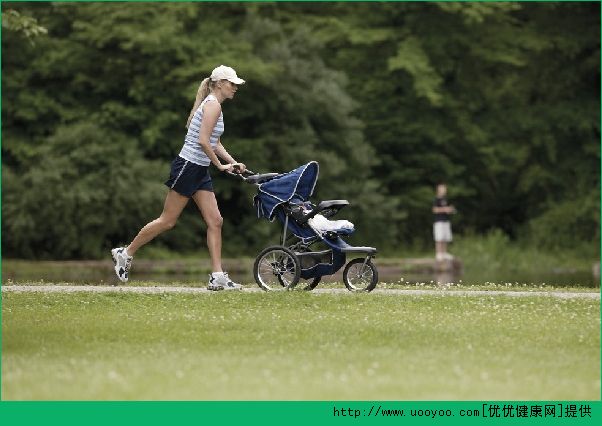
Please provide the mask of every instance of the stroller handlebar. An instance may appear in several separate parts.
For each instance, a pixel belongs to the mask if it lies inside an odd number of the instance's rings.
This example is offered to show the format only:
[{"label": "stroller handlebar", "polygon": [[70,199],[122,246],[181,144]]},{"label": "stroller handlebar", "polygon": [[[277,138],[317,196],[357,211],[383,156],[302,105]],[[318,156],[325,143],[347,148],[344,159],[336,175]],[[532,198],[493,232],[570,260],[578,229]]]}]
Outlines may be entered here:
[{"label": "stroller handlebar", "polygon": [[271,179],[276,176],[280,175],[280,173],[265,173],[259,174],[247,169],[241,173],[236,173],[228,171],[227,173],[231,175],[236,176],[246,182],[254,184],[260,184]]}]

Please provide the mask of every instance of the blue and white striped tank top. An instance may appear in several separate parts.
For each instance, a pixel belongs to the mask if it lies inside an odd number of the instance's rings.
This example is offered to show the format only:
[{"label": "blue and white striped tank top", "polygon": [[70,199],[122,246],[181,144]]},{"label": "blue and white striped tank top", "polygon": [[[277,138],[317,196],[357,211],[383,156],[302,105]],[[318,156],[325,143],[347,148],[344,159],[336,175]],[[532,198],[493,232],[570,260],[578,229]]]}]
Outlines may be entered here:
[{"label": "blue and white striped tank top", "polygon": [[[203,166],[209,166],[211,162],[209,158],[203,150],[199,142],[199,137],[202,119],[203,119],[203,107],[207,101],[217,101],[216,96],[209,94],[202,102],[195,112],[189,125],[184,144],[180,152],[179,156],[195,164]],[[223,114],[221,113],[210,137],[210,145],[214,150],[218,141],[224,131],[224,127]]]}]

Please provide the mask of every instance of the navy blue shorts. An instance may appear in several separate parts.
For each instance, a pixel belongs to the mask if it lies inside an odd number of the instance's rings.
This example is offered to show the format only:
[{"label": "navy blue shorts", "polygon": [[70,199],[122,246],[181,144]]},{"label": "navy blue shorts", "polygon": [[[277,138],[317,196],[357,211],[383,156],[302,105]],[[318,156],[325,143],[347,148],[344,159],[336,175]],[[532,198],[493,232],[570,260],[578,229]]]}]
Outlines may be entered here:
[{"label": "navy blue shorts", "polygon": [[213,192],[213,186],[208,166],[201,166],[184,159],[178,155],[171,165],[170,177],[164,184],[185,197],[190,197],[199,190],[203,190]]}]

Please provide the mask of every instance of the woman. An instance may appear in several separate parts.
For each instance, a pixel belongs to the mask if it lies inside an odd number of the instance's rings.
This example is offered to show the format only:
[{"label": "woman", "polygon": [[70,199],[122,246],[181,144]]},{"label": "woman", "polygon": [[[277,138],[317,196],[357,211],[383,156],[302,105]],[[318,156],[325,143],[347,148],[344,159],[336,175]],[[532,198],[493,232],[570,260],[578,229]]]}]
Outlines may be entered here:
[{"label": "woman", "polygon": [[[203,80],[198,90],[195,102],[188,119],[186,136],[183,148],[172,164],[170,176],[165,183],[169,188],[161,215],[143,227],[131,243],[126,247],[115,248],[111,251],[117,276],[123,282],[127,282],[132,260],[137,250],[163,232],[173,227],[190,198],[194,200],[207,226],[207,242],[213,271],[209,277],[208,290],[240,290],[242,286],[231,281],[226,273],[222,270],[221,257],[222,236],[221,231],[223,220],[213,190],[209,169],[211,163],[220,171],[243,173],[246,167],[243,163],[239,163],[229,154],[219,140],[225,128],[220,104],[227,99],[233,99],[238,87],[246,82],[238,77],[234,69],[221,65],[212,71],[211,76]],[[222,165],[220,159],[227,163]]]}]

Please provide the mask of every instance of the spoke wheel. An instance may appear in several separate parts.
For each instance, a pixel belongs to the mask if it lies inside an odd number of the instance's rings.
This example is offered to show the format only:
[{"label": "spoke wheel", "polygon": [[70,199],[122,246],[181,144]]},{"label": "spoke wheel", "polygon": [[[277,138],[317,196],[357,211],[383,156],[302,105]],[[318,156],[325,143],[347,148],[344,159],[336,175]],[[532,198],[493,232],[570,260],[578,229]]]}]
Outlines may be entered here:
[{"label": "spoke wheel", "polygon": [[378,272],[374,264],[369,259],[364,265],[365,259],[352,259],[346,266],[343,272],[343,281],[348,290],[356,292],[361,291],[371,292],[375,288],[378,281]]},{"label": "spoke wheel", "polygon": [[259,287],[266,291],[279,291],[292,289],[299,281],[301,269],[297,256],[288,248],[281,246],[273,246],[265,249],[260,253],[256,259],[254,266],[254,277]]},{"label": "spoke wheel", "polygon": [[310,291],[316,288],[317,286],[321,281],[321,277],[313,277],[315,278],[310,278],[306,280],[302,279],[300,285],[299,283],[299,288],[300,288],[305,291]]},{"label": "spoke wheel", "polygon": [[[315,277],[306,279],[300,278],[297,289],[308,291],[315,289],[320,282],[322,277]],[[296,245],[289,247],[292,250],[297,253],[305,253],[311,251],[308,246],[299,245]]]},{"label": "spoke wheel", "polygon": [[303,279],[305,278],[300,278],[298,283],[295,288],[301,290],[306,291],[310,291],[316,288],[317,286],[321,281],[321,277],[312,277],[314,278]]}]

